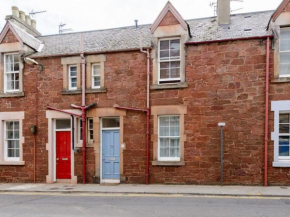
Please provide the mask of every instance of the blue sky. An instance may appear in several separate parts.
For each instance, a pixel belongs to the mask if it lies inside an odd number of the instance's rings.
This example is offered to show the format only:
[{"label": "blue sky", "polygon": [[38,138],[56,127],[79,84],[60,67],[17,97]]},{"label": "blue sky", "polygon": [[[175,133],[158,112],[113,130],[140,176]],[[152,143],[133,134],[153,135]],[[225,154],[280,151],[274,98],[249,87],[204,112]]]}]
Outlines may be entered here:
[{"label": "blue sky", "polygon": [[[16,6],[27,14],[33,10],[38,11],[46,10],[48,12],[34,16],[37,22],[37,28],[43,35],[54,34],[58,34],[58,25],[62,22],[67,24],[66,28],[71,28],[75,31],[81,31],[111,28],[134,25],[134,20],[138,19],[140,24],[144,24],[153,23],[156,18],[168,0],[82,0],[1,0],[0,14],[3,16],[0,20],[0,28],[2,29],[5,23],[5,15],[11,15],[11,6]],[[213,8],[209,6],[210,2],[213,2],[217,0],[171,0],[171,2],[185,19],[189,19],[212,16],[214,15]],[[244,2],[232,2],[231,7],[232,10],[244,8],[233,13],[240,13],[269,10],[275,10],[281,2],[283,0],[244,0]]]}]

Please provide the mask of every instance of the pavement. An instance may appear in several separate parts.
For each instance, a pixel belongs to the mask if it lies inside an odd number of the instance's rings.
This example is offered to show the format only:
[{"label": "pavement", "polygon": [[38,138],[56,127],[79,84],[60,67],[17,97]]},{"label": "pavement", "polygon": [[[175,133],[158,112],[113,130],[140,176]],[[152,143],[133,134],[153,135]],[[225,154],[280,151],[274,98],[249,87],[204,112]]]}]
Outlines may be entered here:
[{"label": "pavement", "polygon": [[130,184],[123,184],[108,186],[110,185],[88,184],[65,184],[61,183],[49,184],[41,183],[37,184],[5,183],[0,183],[0,192],[32,192],[55,193],[81,193],[102,194],[106,193],[111,194],[144,194],[179,195],[197,195],[220,196],[234,196],[257,197],[290,197],[290,186],[272,186],[268,187],[258,186],[221,186],[199,185],[162,185],[152,184],[148,185]]}]

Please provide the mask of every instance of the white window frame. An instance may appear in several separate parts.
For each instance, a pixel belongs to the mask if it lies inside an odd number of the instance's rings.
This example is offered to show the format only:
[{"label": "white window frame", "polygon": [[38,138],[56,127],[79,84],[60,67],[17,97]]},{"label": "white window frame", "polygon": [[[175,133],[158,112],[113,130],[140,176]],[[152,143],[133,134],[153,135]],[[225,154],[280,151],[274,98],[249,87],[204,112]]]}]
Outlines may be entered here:
[{"label": "white window frame", "polygon": [[87,129],[88,135],[88,141],[93,142],[94,140],[95,139],[91,139],[90,136],[90,131],[92,131],[94,135],[94,129],[92,128],[90,128],[90,121],[93,121],[93,118],[88,118],[87,123],[87,127],[88,131]]},{"label": "white window frame", "polygon": [[[77,76],[77,65],[69,65],[68,75],[69,85],[69,90],[77,90],[77,85],[76,87],[72,87],[71,84],[72,83],[71,80],[72,78],[76,78],[76,81],[78,79]],[[71,76],[71,69],[72,67],[76,67],[76,76]]]},{"label": "white window frame", "polygon": [[[101,81],[101,65],[100,63],[96,63],[96,64],[92,64],[91,73],[91,83],[92,89],[96,89],[101,88],[101,83],[99,86],[95,86],[94,83],[94,79],[95,77],[99,77],[100,79],[100,83]],[[94,66],[95,66],[98,65],[100,68],[100,75],[94,75]]]},{"label": "white window frame", "polygon": [[[159,39],[158,44],[158,83],[160,84],[162,82],[179,81],[177,80],[181,81],[181,38],[179,37],[176,37],[172,38],[165,38]],[[160,53],[161,49],[160,44],[161,41],[166,41],[177,40],[175,39],[179,39],[180,43],[180,48],[179,59],[161,60],[160,57]],[[160,76],[160,63],[165,62],[173,62],[175,61],[179,61],[180,63],[180,73],[179,78],[171,78],[161,79]],[[169,50],[170,52],[170,47]],[[169,56],[170,58],[170,53]]]},{"label": "white window frame", "polygon": [[[181,151],[180,142],[180,115],[159,115],[158,118],[158,161],[180,161],[180,154],[181,156],[180,149]],[[179,117],[179,136],[168,136],[160,137],[160,118],[162,117]],[[179,138],[179,157],[160,157],[160,138]]]},{"label": "white window frame", "polygon": [[[20,57],[19,53],[10,53],[8,54],[4,54],[4,93],[19,92],[20,90]],[[6,57],[9,56],[10,56],[13,55],[13,64],[14,66],[14,55],[18,55],[19,57],[19,69],[18,71],[14,71],[14,67],[13,67],[13,71],[11,72],[7,72],[6,65]],[[19,78],[19,86],[18,84],[19,88],[18,89],[8,90],[7,87],[8,86],[7,83],[7,78],[8,74],[18,74]],[[15,77],[14,78],[15,80]]]},{"label": "white window frame", "polygon": [[290,113],[290,100],[285,100],[281,101],[272,101],[271,104],[271,110],[274,111],[274,132],[271,133],[271,140],[275,141],[274,142],[274,158],[273,167],[290,167],[290,156],[288,157],[279,156],[279,136],[281,135],[279,132],[279,124],[280,126],[279,119],[279,115],[285,113]]},{"label": "white window frame", "polygon": [[[285,51],[281,51],[281,38],[279,40],[279,55],[281,55],[281,53],[290,53],[290,50]],[[279,71],[279,77],[290,77],[290,72],[289,74],[281,75]],[[284,30],[290,30],[290,27],[286,28],[280,28],[280,33]],[[279,67],[280,69],[281,64],[281,60],[280,59]],[[290,59],[289,62],[290,64]],[[281,33],[280,36],[281,37]]]},{"label": "white window frame", "polygon": [[[20,161],[21,147],[21,126],[20,128],[21,121],[19,120],[5,120],[4,123],[4,160],[7,161]],[[7,122],[18,122],[19,126],[19,138],[17,139],[12,139],[14,140],[18,140],[19,142],[19,157],[8,157],[8,146],[7,129]]]}]

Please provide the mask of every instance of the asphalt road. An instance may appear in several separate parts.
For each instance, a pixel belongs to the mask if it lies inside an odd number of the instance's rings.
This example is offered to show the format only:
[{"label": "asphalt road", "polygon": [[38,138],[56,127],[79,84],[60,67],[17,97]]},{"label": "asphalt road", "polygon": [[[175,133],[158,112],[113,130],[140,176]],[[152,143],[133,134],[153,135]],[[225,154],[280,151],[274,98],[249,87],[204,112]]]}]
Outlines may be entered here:
[{"label": "asphalt road", "polygon": [[257,198],[217,197],[203,197],[175,195],[176,196],[148,195],[121,195],[105,194],[101,195],[91,194],[53,194],[31,193],[0,193],[0,217],[39,217],[52,216],[56,217],[75,216],[81,217],[86,216],[115,217],[156,217],[171,217],[175,216],[182,217],[192,216],[205,217],[270,217],[290,217],[290,199],[282,198]]}]

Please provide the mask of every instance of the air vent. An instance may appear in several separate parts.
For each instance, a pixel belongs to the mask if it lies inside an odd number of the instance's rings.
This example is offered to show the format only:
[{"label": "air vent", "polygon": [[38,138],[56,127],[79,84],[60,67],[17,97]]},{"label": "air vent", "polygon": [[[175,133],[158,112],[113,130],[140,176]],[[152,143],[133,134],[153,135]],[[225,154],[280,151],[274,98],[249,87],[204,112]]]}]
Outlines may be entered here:
[{"label": "air vent", "polygon": [[248,15],[243,18],[251,18],[253,16],[250,15]]},{"label": "air vent", "polygon": [[253,29],[247,28],[249,29],[244,29],[245,32],[248,32],[252,30]]}]

